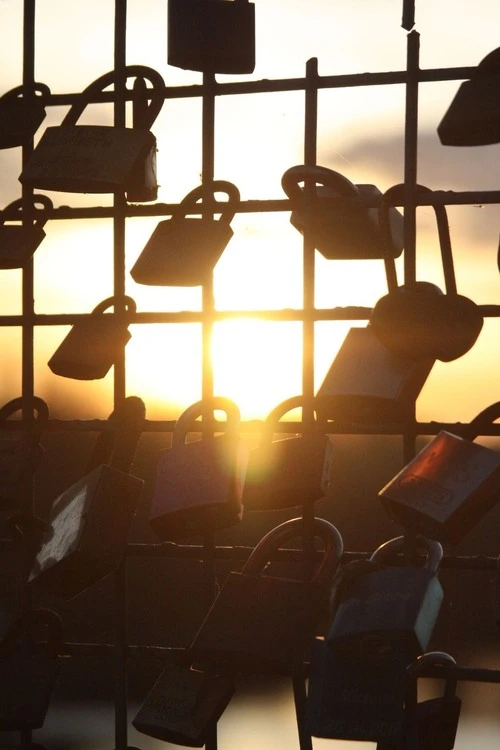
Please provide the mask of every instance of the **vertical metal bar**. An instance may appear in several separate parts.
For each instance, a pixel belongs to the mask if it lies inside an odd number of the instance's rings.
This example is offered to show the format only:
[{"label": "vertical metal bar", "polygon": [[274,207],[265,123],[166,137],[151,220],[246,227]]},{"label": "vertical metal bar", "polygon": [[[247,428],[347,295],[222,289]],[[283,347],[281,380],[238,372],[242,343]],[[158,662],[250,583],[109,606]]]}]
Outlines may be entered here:
[{"label": "vertical metal bar", "polygon": [[128,711],[127,700],[128,696],[127,687],[128,646],[127,639],[127,566],[125,558],[114,574],[115,608],[115,643],[116,655],[115,678],[115,750],[127,750]]},{"label": "vertical metal bar", "polygon": [[418,139],[418,101],[419,41],[420,35],[414,31],[407,35],[407,72],[405,118],[404,178],[404,279],[405,283],[413,283],[416,278],[416,199],[417,177]]},{"label": "vertical metal bar", "polygon": [[401,26],[407,31],[411,31],[415,23],[415,0],[403,0],[403,6]]},{"label": "vertical metal bar", "polygon": [[306,708],[307,704],[306,681],[305,669],[303,668],[293,672],[292,681],[294,701],[299,741],[300,750],[313,750],[312,737],[305,729],[306,723]]}]

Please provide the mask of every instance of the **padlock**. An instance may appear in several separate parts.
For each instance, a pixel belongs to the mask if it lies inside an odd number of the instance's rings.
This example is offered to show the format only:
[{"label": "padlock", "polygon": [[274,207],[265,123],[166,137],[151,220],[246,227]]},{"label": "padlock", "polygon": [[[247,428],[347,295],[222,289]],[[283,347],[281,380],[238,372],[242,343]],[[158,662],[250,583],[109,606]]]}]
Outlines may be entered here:
[{"label": "padlock", "polygon": [[405,358],[384,346],[369,325],[363,328],[355,326],[349,330],[316,395],[316,408],[320,419],[332,419],[339,422],[371,423],[402,422],[410,418],[417,398],[434,364],[434,359],[429,358],[417,360]]},{"label": "padlock", "polygon": [[442,144],[448,146],[476,146],[496,144],[500,142],[500,47],[488,54],[477,66],[477,72],[472,75],[471,79],[462,83],[444,116],[437,128],[437,133]]},{"label": "padlock", "polygon": [[[4,208],[0,215],[0,269],[14,269],[23,268],[30,259],[46,235],[44,229],[45,224],[50,216],[53,206],[52,201],[46,196],[37,194],[16,200]],[[7,224],[6,221],[17,221],[22,218],[28,201],[31,202],[35,211],[33,215],[34,223]],[[37,205],[43,206],[41,210],[36,210]]]},{"label": "padlock", "polygon": [[[43,608],[26,610],[17,618],[0,644],[0,661],[2,672],[2,679],[0,685],[0,731],[32,730],[42,727],[60,674],[60,655],[62,648],[62,620],[56,612]],[[42,630],[46,631],[43,639],[39,638]]]},{"label": "padlock", "polygon": [[306,651],[315,635],[315,631],[328,605],[328,590],[343,552],[342,536],[332,524],[322,518],[314,518],[312,532],[323,544],[323,554],[310,579],[295,579],[263,574],[264,569],[285,543],[304,534],[304,522],[302,518],[295,518],[278,525],[266,534],[256,546],[240,572],[231,572],[227,578],[189,647],[193,660],[226,668],[234,672],[242,671],[256,673],[292,674],[303,662]]},{"label": "padlock", "polygon": [[154,684],[132,722],[137,731],[165,742],[192,747],[201,747],[207,743],[208,736],[228,705],[235,692],[234,680],[230,675],[220,674],[216,671],[203,671],[193,666],[174,662],[167,665]]},{"label": "padlock", "polygon": [[0,99],[0,149],[6,149],[26,145],[35,134],[45,118],[45,101],[51,92],[48,86],[42,83],[35,82],[31,85],[24,85],[16,87],[2,95]]},{"label": "padlock", "polygon": [[[376,186],[368,184],[355,185],[338,172],[319,166],[298,165],[287,170],[282,176],[282,186],[286,194],[295,204],[290,217],[291,224],[302,234],[307,233],[315,247],[325,258],[334,260],[381,259],[387,257],[397,258],[403,250],[403,215],[393,207],[388,210],[390,232],[387,244],[380,230],[378,214],[378,204],[382,194]],[[304,182],[306,187],[308,182],[314,183],[308,203],[307,187],[301,188],[298,183]]]},{"label": "padlock", "polygon": [[[202,285],[206,283],[226,246],[233,235],[233,231],[230,225],[240,198],[240,194],[236,186],[226,181],[215,181],[207,185],[200,185],[184,197],[170,219],[159,223],[130,271],[131,276],[137,283],[149,285],[193,286]],[[187,217],[187,213],[201,212],[201,206],[197,206],[197,201],[214,197],[217,192],[227,193],[228,200],[218,220],[211,216]]]},{"label": "padlock", "polygon": [[74,324],[48,362],[48,366],[54,374],[64,377],[81,380],[103,379],[122,354],[125,346],[131,337],[128,327],[131,316],[136,312],[136,304],[132,298],[124,296],[123,301],[127,308],[124,314],[112,313],[105,314],[105,310],[112,305],[117,305],[118,298],[112,297],[105,299],[96,306],[91,314]]},{"label": "padlock", "polygon": [[201,72],[235,74],[252,73],[255,67],[255,6],[247,0],[183,0],[168,0],[168,64],[179,68]]},{"label": "padlock", "polygon": [[424,566],[408,565],[384,565],[383,556],[401,549],[404,543],[404,537],[400,536],[380,545],[368,559],[373,566],[373,571],[362,571],[357,575],[349,576],[337,592],[333,604],[332,618],[326,637],[326,642],[330,648],[356,662],[371,649],[380,653],[402,655],[408,664],[425,651],[434,630],[444,596],[443,590],[437,574],[443,551],[439,542],[421,537],[417,538],[417,544],[428,552]]},{"label": "padlock", "polygon": [[[210,403],[199,401],[187,408],[179,417],[173,431],[171,448],[160,452],[158,458],[149,521],[151,528],[160,539],[165,541],[202,534],[234,525],[241,521],[243,514],[242,497],[244,480],[248,459],[248,449],[238,435],[240,412],[237,405],[229,399],[215,396]],[[225,434],[206,436],[201,440],[186,442],[187,433],[195,427],[194,423],[198,416],[219,409],[226,413]]]},{"label": "padlock", "polygon": [[273,433],[279,430],[279,421],[284,414],[293,409],[305,406],[304,397],[298,396],[286,400],[273,409],[265,420],[259,446],[250,452],[243,493],[243,504],[246,510],[271,510],[304,505],[312,505],[327,493],[330,482],[333,458],[333,445],[327,435],[319,429],[317,423],[312,431],[299,437],[272,441]]},{"label": "padlock", "polygon": [[22,184],[31,188],[75,193],[114,193],[125,192],[128,199],[136,201],[153,201],[157,196],[156,165],[156,138],[149,130],[160,111],[164,101],[163,91],[164,81],[160,74],[148,67],[137,65],[125,67],[124,77],[143,77],[153,84],[147,118],[142,116],[141,128],[128,127],[88,125],[78,125],[77,121],[93,96],[116,82],[118,75],[115,71],[105,74],[89,85],[80,96],[79,101],[72,106],[59,126],[47,128],[28,160],[19,178]]},{"label": "padlock", "polygon": [[[472,348],[478,337],[483,325],[483,317],[478,306],[470,299],[457,293],[451,241],[445,205],[434,205],[446,291],[444,295],[437,286],[423,281],[416,281],[399,286],[389,288],[389,293],[377,301],[371,313],[369,323],[376,335],[385,346],[401,356],[417,360],[431,357],[446,362],[459,358]],[[394,186],[385,193],[381,203],[380,220],[382,230],[388,226],[387,211],[390,200],[396,195],[403,196],[404,184]],[[432,193],[428,188],[417,185],[417,195]]]}]

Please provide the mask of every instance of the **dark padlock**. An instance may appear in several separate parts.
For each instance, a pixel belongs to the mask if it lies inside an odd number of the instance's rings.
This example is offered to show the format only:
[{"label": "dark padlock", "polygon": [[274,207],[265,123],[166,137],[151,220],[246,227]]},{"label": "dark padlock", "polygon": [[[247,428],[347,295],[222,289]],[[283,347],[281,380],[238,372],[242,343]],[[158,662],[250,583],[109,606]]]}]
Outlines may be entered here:
[{"label": "dark padlock", "polygon": [[311,505],[326,495],[329,486],[333,460],[333,445],[326,434],[316,424],[308,435],[306,430],[302,436],[272,441],[273,433],[279,431],[279,421],[284,414],[296,408],[306,406],[303,396],[296,396],[286,400],[273,409],[265,420],[259,446],[250,452],[243,494],[243,503],[246,510],[271,510],[304,505]]},{"label": "dark padlock", "polygon": [[19,86],[5,93],[0,99],[0,149],[5,149],[26,145],[34,135],[45,118],[45,100],[50,94],[49,86],[35,81],[32,85],[25,85]]},{"label": "dark padlock", "polygon": [[166,666],[154,684],[132,722],[137,731],[165,742],[192,747],[201,747],[206,744],[211,731],[227,707],[235,691],[234,681],[231,676],[212,671],[203,671],[192,666],[173,663]]},{"label": "dark padlock", "polygon": [[0,731],[32,730],[42,727],[60,674],[60,655],[62,648],[62,620],[56,612],[45,608],[25,610],[16,620],[0,644],[0,661],[2,672],[2,679],[0,687]]},{"label": "dark padlock", "polygon": [[201,72],[233,74],[252,73],[255,67],[255,5],[245,0],[168,0],[168,64],[179,68]]},{"label": "dark padlock", "polygon": [[[230,225],[240,198],[240,194],[236,186],[226,181],[214,181],[209,186],[200,185],[185,196],[170,219],[159,223],[130,271],[131,276],[137,283],[149,285],[196,286],[206,283],[226,246],[233,235],[233,231]],[[187,217],[187,213],[201,212],[201,206],[197,205],[197,201],[214,197],[217,192],[227,193],[228,199],[219,219],[212,216]]]},{"label": "dark padlock", "polygon": [[[53,202],[47,197],[39,194],[16,200],[4,208],[0,215],[0,269],[17,269],[25,266],[45,237],[44,227],[53,208]],[[33,214],[28,217],[35,220],[32,224],[25,223],[7,224],[6,221],[18,221],[22,219],[28,202],[31,202],[34,210]],[[36,209],[38,205],[42,206],[42,210]]]},{"label": "dark padlock", "polygon": [[384,565],[383,560],[386,555],[401,549],[405,538],[401,536],[388,541],[378,547],[369,558],[374,570],[363,570],[357,575],[347,577],[345,585],[340,586],[334,599],[332,619],[326,636],[328,647],[358,663],[362,653],[366,654],[371,649],[375,652],[391,655],[400,654],[410,663],[425,651],[434,630],[444,596],[443,590],[437,574],[443,553],[440,543],[422,537],[417,539],[418,545],[427,551],[427,558],[424,566],[408,565]]},{"label": "dark padlock", "polygon": [[371,423],[402,422],[410,418],[417,398],[434,364],[434,358],[415,360],[399,355],[382,344],[369,325],[363,328],[355,327],[350,329],[316,394],[316,408],[320,419],[331,419],[341,422]]},{"label": "dark padlock", "polygon": [[[243,514],[242,497],[244,480],[248,459],[248,449],[239,437],[240,410],[234,402],[224,397],[214,397],[210,403],[199,401],[187,408],[178,419],[173,431],[171,448],[161,452],[158,458],[149,521],[151,528],[161,540],[170,540],[197,535],[234,525],[241,521]],[[219,409],[226,413],[225,434],[206,436],[201,440],[186,442],[188,432],[195,429],[195,421],[198,417]]]},{"label": "dark padlock", "polygon": [[444,116],[437,128],[437,133],[442,144],[448,146],[476,146],[500,143],[500,47],[488,54],[479,64],[476,71],[469,80],[462,83]]},{"label": "dark padlock", "polygon": [[[355,185],[338,172],[319,166],[298,165],[287,170],[282,176],[282,186],[288,197],[296,203],[290,218],[292,225],[302,234],[307,232],[317,250],[327,259],[341,260],[397,258],[403,250],[403,216],[394,208],[388,209],[389,233],[389,243],[379,229],[378,204],[382,194],[375,185]],[[306,188],[301,188],[299,182],[314,182],[309,203],[307,199]]]},{"label": "dark padlock", "polygon": [[88,86],[83,92],[78,102],[72,106],[59,126],[47,128],[28,160],[19,178],[20,182],[30,188],[76,193],[110,193],[125,192],[128,199],[136,201],[154,201],[157,196],[156,163],[156,138],[149,130],[163,106],[164,98],[164,81],[160,74],[148,67],[137,65],[125,67],[124,77],[141,77],[153,83],[148,117],[141,117],[141,127],[126,127],[77,124],[78,119],[93,96],[116,82],[118,74],[114,71],[103,75]]},{"label": "dark padlock", "polygon": [[342,537],[333,525],[321,518],[314,518],[312,534],[323,543],[323,553],[310,579],[296,579],[264,574],[264,569],[284,544],[304,534],[303,518],[295,518],[278,525],[265,535],[254,549],[240,572],[231,572],[189,647],[194,662],[214,664],[234,672],[292,674],[303,662],[305,653],[315,635],[315,631],[327,607],[329,588],[343,551]]},{"label": "dark padlock", "polygon": [[131,337],[128,327],[130,319],[137,309],[133,298],[126,296],[122,299],[127,308],[124,314],[112,313],[105,313],[106,308],[117,304],[117,298],[111,297],[104,300],[95,307],[91,314],[74,324],[48,362],[48,366],[54,374],[64,377],[81,380],[103,379],[122,354],[125,346]]}]

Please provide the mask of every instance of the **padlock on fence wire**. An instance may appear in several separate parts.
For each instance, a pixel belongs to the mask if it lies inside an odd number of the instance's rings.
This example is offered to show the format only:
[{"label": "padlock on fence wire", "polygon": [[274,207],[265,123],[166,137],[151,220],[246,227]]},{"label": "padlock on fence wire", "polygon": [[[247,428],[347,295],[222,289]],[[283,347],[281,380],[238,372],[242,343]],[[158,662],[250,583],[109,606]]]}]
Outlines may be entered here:
[{"label": "padlock on fence wire", "polygon": [[[199,401],[187,408],[178,419],[173,431],[171,448],[161,452],[158,458],[149,521],[150,525],[157,536],[164,541],[202,534],[231,526],[241,521],[243,515],[242,496],[248,457],[248,449],[239,436],[240,412],[238,406],[229,399],[217,396],[208,402]],[[196,430],[195,420],[200,416],[213,415],[214,409],[226,412],[225,434],[221,435],[213,434],[196,441],[186,442],[188,432]],[[221,428],[213,424],[215,432]]]},{"label": "padlock on fence wire", "polygon": [[410,418],[414,410],[416,400],[434,364],[434,358],[415,360],[403,357],[390,350],[380,342],[370,326],[350,328],[316,395],[316,408],[320,419],[332,419],[338,422],[370,423],[403,422]]},{"label": "padlock on fence wire", "polygon": [[148,91],[151,100],[146,116],[141,116],[141,127],[126,127],[77,124],[79,117],[95,95],[117,82],[119,74],[115,71],[105,74],[97,79],[84,90],[77,103],[73,104],[60,125],[47,128],[23,169],[19,179],[22,184],[30,188],[76,193],[127,193],[127,199],[139,202],[156,200],[157,194],[156,163],[156,138],[149,130],[163,106],[164,98],[164,82],[160,74],[148,67],[138,65],[126,66],[123,74],[125,81],[130,77],[142,77],[154,84]]},{"label": "padlock on fence wire", "polygon": [[39,82],[16,87],[7,92],[0,97],[0,149],[6,149],[26,145],[35,134],[45,118],[45,102],[51,91],[48,86]]},{"label": "padlock on fence wire", "polygon": [[0,665],[2,673],[0,688],[0,731],[32,730],[43,726],[50,702],[60,674],[60,656],[63,641],[62,634],[63,630],[61,617],[52,610],[42,608],[26,610],[16,619],[0,644]]},{"label": "padlock on fence wire", "polygon": [[261,539],[239,573],[231,572],[189,647],[194,663],[211,664],[236,672],[291,674],[301,665],[319,622],[327,607],[329,589],[343,551],[342,538],[337,529],[324,519],[317,518],[313,520],[312,535],[322,541],[323,552],[310,579],[294,579],[265,574],[264,569],[284,544],[303,535],[304,523],[303,518],[295,518],[276,526]]},{"label": "padlock on fence wire", "polygon": [[329,487],[333,460],[333,445],[328,437],[315,422],[309,433],[305,428],[302,436],[273,441],[273,433],[279,431],[279,422],[282,416],[295,408],[304,407],[306,402],[303,397],[297,396],[286,400],[272,410],[264,422],[260,445],[250,452],[243,493],[243,503],[246,510],[271,510],[304,505],[311,505],[326,495]]},{"label": "padlock on fence wire", "polygon": [[[131,276],[137,283],[160,286],[193,286],[202,285],[206,283],[233,234],[230,224],[240,199],[239,189],[230,182],[219,180],[196,188],[185,196],[170,219],[159,223],[130,271]],[[202,208],[197,201],[214,199],[217,192],[227,193],[228,198],[219,219],[206,215],[199,218],[187,217],[187,213],[202,212]]]},{"label": "padlock on fence wire", "polygon": [[422,537],[417,539],[418,547],[423,547],[428,554],[424,565],[392,565],[384,563],[384,556],[402,550],[405,537],[397,537],[379,546],[369,558],[373,570],[361,568],[358,574],[350,575],[349,566],[339,572],[332,604],[332,616],[326,637],[328,647],[355,663],[361,661],[371,654],[401,655],[408,664],[424,652],[428,645],[435,627],[444,597],[444,593],[437,574],[444,551],[439,543]]},{"label": "padlock on fence wire", "polygon": [[206,744],[210,733],[225,710],[234,694],[235,686],[231,676],[211,671],[203,671],[189,665],[171,663],[166,666],[154,684],[132,722],[137,731],[165,742],[192,747],[201,747]]},{"label": "padlock on fence wire", "polygon": [[442,144],[446,146],[459,146],[466,147],[496,144],[500,142],[500,47],[488,54],[479,64],[470,79],[461,84],[455,96],[437,128],[437,133]]},{"label": "padlock on fence wire", "polygon": [[[394,258],[400,255],[403,249],[403,217],[395,207],[388,210],[389,232],[387,242],[380,229],[378,213],[378,204],[382,194],[375,185],[354,184],[341,174],[321,166],[298,165],[287,170],[282,176],[282,186],[288,197],[297,204],[291,213],[290,222],[301,234],[307,234],[314,246],[325,258],[333,260],[352,260]],[[309,181],[312,190],[306,189]],[[299,186],[304,181],[304,189]]]},{"label": "padlock on fence wire", "polygon": [[243,74],[253,72],[255,65],[255,6],[247,0],[183,0],[168,0],[168,64],[179,68],[209,73]]},{"label": "padlock on fence wire", "polygon": [[[118,297],[110,297],[99,303],[90,314],[75,323],[48,362],[48,366],[54,374],[64,377],[81,380],[102,379],[123,354],[124,348],[131,337],[128,327],[131,317],[136,311],[136,304],[132,298],[126,296],[120,299],[126,307],[125,311],[119,314],[116,310]],[[105,313],[106,309],[114,305],[115,313]]]},{"label": "padlock on fence wire", "polygon": [[[53,208],[53,203],[49,198],[43,195],[33,195],[12,202],[0,212],[0,269],[16,269],[24,267],[39,246],[46,235],[44,228]],[[29,213],[27,217],[30,221],[34,218],[34,223],[26,223],[22,220],[29,202],[33,205],[33,214]],[[8,221],[21,221],[17,224],[7,224]],[[41,210],[37,209],[37,205],[43,206]]]}]

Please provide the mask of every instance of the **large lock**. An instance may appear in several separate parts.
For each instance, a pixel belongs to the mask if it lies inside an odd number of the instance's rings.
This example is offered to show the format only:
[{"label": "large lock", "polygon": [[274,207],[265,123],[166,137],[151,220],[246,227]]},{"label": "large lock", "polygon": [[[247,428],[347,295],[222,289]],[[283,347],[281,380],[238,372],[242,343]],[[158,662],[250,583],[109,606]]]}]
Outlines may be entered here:
[{"label": "large lock", "polygon": [[204,671],[192,666],[174,662],[167,665],[155,682],[132,722],[135,729],[144,734],[169,743],[192,747],[201,747],[206,744],[211,731],[227,707],[235,691],[234,679],[229,675],[221,674],[216,671]]},{"label": "large lock", "polygon": [[[292,211],[290,219],[293,226],[302,234],[307,233],[315,247],[327,259],[342,260],[394,258],[399,256],[403,249],[403,216],[394,208],[389,209],[389,242],[379,229],[378,204],[382,194],[375,185],[355,185],[339,173],[324,167],[300,165],[288,169],[282,176],[282,187],[290,199],[294,201],[296,206]],[[301,188],[299,183],[303,181],[307,187],[308,180],[314,184],[309,195],[306,187]]]},{"label": "large lock", "polygon": [[314,637],[316,629],[328,605],[328,590],[343,552],[342,536],[333,525],[321,518],[314,518],[312,532],[323,544],[323,554],[310,579],[297,579],[280,577],[263,573],[264,569],[284,544],[304,534],[304,522],[302,518],[295,518],[278,525],[265,535],[256,546],[240,572],[231,572],[189,647],[194,662],[208,663],[223,666],[234,672],[291,674],[303,663],[305,653]]},{"label": "large lock", "polygon": [[116,82],[118,75],[115,71],[105,74],[89,85],[83,92],[78,102],[72,106],[59,126],[47,128],[26,164],[19,178],[22,184],[31,188],[75,193],[107,193],[126,192],[128,200],[143,201],[155,200],[157,196],[156,163],[156,139],[149,129],[160,112],[164,99],[163,93],[164,81],[158,72],[145,66],[135,65],[126,67],[124,75],[128,77],[142,77],[152,82],[151,99],[147,117],[142,117],[141,127],[128,128],[115,126],[81,125],[76,123],[93,96]]},{"label": "large lock", "polygon": [[45,117],[45,101],[50,94],[49,86],[35,81],[32,85],[25,85],[19,86],[5,93],[0,99],[0,149],[4,149],[26,145],[35,134]]},{"label": "large lock", "polygon": [[255,6],[247,0],[183,0],[168,0],[168,64],[179,68],[210,73],[240,74],[253,72],[255,65]]},{"label": "large lock", "polygon": [[[137,283],[149,285],[197,286],[206,283],[226,246],[233,235],[233,231],[230,225],[240,198],[239,192],[236,186],[226,181],[214,181],[207,186],[201,185],[186,195],[170,219],[159,223],[130,271],[132,277]],[[188,217],[186,215],[202,209],[196,205],[199,200],[214,197],[217,192],[227,193],[228,200],[218,220],[212,216]]]},{"label": "large lock", "polygon": [[32,730],[42,727],[60,674],[60,655],[62,648],[62,620],[56,612],[43,608],[26,610],[15,620],[4,639],[0,643],[0,661],[2,672],[2,680],[0,686],[0,731]]},{"label": "large lock", "polygon": [[[19,199],[9,204],[0,214],[0,269],[13,269],[22,268],[31,258],[46,235],[44,229],[45,224],[50,216],[53,206],[52,202],[47,196],[37,194],[30,197]],[[28,200],[35,210],[33,214],[34,223],[7,224],[6,221],[18,221],[24,214]],[[38,205],[42,206],[42,210],[36,209]]]},{"label": "large lock", "polygon": [[[238,406],[229,399],[215,396],[210,403],[199,401],[187,408],[178,419],[173,432],[171,448],[161,452],[158,457],[149,522],[156,535],[163,541],[203,534],[241,522],[243,514],[242,497],[244,480],[248,459],[248,449],[239,437],[240,412]],[[186,442],[187,433],[194,428],[195,420],[206,411],[222,410],[226,413],[225,434],[206,436],[201,440]]]},{"label": "large lock", "polygon": [[403,357],[382,344],[369,325],[363,328],[355,326],[349,330],[316,395],[316,409],[320,417],[341,422],[377,423],[406,421],[411,415],[417,398],[434,364],[434,358],[416,360]]},{"label": "large lock", "polygon": [[351,576],[347,565],[347,572],[340,570],[340,584],[336,591],[332,606],[333,614],[326,638],[329,647],[355,662],[371,650],[376,653],[401,654],[409,664],[425,651],[434,630],[444,596],[443,590],[437,574],[443,551],[439,542],[421,537],[417,543],[428,552],[424,566],[404,565],[384,565],[383,559],[386,555],[401,549],[405,538],[401,536],[388,541],[378,547],[368,560],[373,570],[363,568]]},{"label": "large lock", "polygon": [[304,398],[300,396],[288,399],[273,409],[264,422],[260,445],[250,453],[243,494],[243,504],[247,510],[270,510],[305,505],[310,505],[325,496],[329,488],[333,457],[333,446],[327,435],[319,429],[317,424],[311,432],[298,437],[272,441],[273,432],[278,431],[280,418],[289,411],[300,406],[304,407]]},{"label": "large lock", "polygon": [[455,96],[437,128],[437,133],[442,144],[448,146],[475,146],[497,144],[500,140],[500,99],[499,95],[500,79],[500,47],[488,54],[478,65],[476,73],[468,80],[461,84]]},{"label": "large lock", "polygon": [[130,318],[136,312],[136,304],[132,298],[126,296],[122,299],[126,305],[125,314],[105,313],[106,308],[117,304],[117,298],[111,297],[104,300],[95,307],[91,314],[74,324],[48,362],[48,366],[54,374],[64,377],[82,380],[100,379],[104,377],[122,354],[125,346],[131,337],[128,327]]}]

